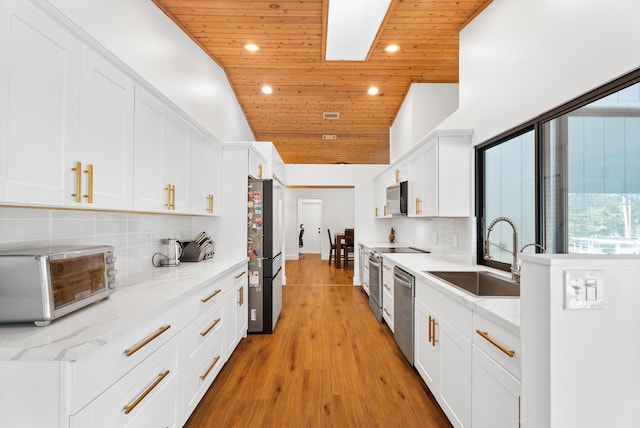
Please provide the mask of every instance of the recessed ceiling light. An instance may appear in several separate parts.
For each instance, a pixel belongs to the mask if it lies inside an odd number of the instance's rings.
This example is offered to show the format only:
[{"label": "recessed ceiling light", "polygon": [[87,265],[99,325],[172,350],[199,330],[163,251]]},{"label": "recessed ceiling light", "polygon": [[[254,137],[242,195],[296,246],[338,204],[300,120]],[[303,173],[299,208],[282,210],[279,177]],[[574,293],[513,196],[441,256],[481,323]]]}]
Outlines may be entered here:
[{"label": "recessed ceiling light", "polygon": [[266,94],[268,95],[273,93],[273,89],[269,86],[268,85],[264,85],[261,89],[262,93]]},{"label": "recessed ceiling light", "polygon": [[368,89],[368,94],[371,95],[377,95],[379,91],[379,89],[375,86],[373,86]]},{"label": "recessed ceiling light", "polygon": [[389,45],[384,48],[385,52],[392,53],[398,52],[400,49],[400,47],[398,45],[392,44],[390,45]]},{"label": "recessed ceiling light", "polygon": [[259,51],[260,49],[260,48],[257,44],[251,43],[247,43],[249,44],[245,44],[244,47],[247,51],[254,52]]}]

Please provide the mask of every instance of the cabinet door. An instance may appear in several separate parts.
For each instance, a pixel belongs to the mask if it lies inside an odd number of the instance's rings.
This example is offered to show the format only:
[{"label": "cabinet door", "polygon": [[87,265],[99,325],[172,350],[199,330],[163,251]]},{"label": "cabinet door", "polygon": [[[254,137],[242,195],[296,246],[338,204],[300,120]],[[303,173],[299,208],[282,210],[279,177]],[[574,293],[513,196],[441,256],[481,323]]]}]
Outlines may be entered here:
[{"label": "cabinet door", "polygon": [[134,158],[134,209],[141,211],[168,211],[168,191],[164,189],[169,183],[164,183],[163,170],[163,152],[167,111],[165,105],[159,100],[140,87],[136,86],[135,91]]},{"label": "cabinet door", "polygon": [[73,177],[72,165],[67,164],[67,152],[77,153],[78,94],[80,42],[72,35],[29,3],[2,1],[0,7],[0,110],[0,153],[4,160],[0,172],[0,200],[11,203],[23,203],[62,206],[70,196],[65,184]]},{"label": "cabinet door", "polygon": [[437,324],[434,328],[434,334],[440,348],[440,380],[437,395],[443,410],[455,427],[471,427],[471,342],[442,319],[438,317]]},{"label": "cabinet door", "polygon": [[[82,162],[82,205],[89,207],[128,210],[132,208],[133,177],[133,145],[134,85],[132,80],[118,68],[90,49],[83,46],[81,64],[80,109],[80,131],[79,155],[68,160],[70,164],[76,161]],[[73,199],[68,199],[68,205],[75,206],[80,205]],[[88,165],[92,165],[92,172],[89,173]]]},{"label": "cabinet door", "polygon": [[439,199],[438,162],[438,152],[435,138],[432,142],[428,143],[421,157],[421,161],[423,173],[422,179],[423,179],[421,202],[421,216],[439,216]]},{"label": "cabinet door", "polygon": [[221,198],[220,191],[221,169],[221,148],[212,140],[198,130],[193,128],[191,134],[191,213],[199,215],[220,215],[220,202]]},{"label": "cabinet door", "polygon": [[188,213],[190,208],[190,164],[191,160],[190,145],[190,131],[191,127],[183,118],[173,111],[170,110],[167,116],[163,148],[162,152],[163,158],[162,168],[163,170],[163,182],[161,188],[164,189],[164,183],[170,183],[174,188],[172,197],[174,206],[172,212]]},{"label": "cabinet door", "polygon": [[414,350],[415,356],[414,365],[417,370],[431,391],[435,396],[440,382],[439,369],[440,349],[437,344],[432,343],[432,330],[431,325],[432,321],[435,317],[435,313],[423,303],[419,300],[415,298],[415,309]]},{"label": "cabinet door", "polygon": [[473,364],[472,394],[473,398],[472,409],[472,427],[477,428],[509,428],[518,427],[520,422],[519,418],[520,382],[506,370],[484,352],[474,345],[472,358]]},{"label": "cabinet door", "polygon": [[248,153],[249,175],[254,178],[259,179],[266,178],[266,172],[265,163],[263,159],[255,152],[249,148]]}]

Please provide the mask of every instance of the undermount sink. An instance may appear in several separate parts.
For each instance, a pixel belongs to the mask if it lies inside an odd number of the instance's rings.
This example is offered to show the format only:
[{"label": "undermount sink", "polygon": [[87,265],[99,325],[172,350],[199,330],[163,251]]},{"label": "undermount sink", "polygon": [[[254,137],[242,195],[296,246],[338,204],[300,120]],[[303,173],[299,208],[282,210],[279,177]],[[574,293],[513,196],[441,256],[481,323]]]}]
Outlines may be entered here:
[{"label": "undermount sink", "polygon": [[454,286],[462,289],[476,296],[509,296],[513,297],[520,296],[520,287],[517,283],[487,271],[424,271],[424,272],[435,276]]}]

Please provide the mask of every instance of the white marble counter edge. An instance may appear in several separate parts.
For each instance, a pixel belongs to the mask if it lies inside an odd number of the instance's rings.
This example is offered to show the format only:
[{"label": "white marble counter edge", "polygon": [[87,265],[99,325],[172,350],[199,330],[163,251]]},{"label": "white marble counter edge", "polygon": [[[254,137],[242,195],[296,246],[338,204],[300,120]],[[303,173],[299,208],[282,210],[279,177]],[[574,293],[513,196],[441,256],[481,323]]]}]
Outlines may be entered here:
[{"label": "white marble counter edge", "polygon": [[[458,289],[436,277],[423,272],[430,270],[450,270],[469,271],[486,270],[506,276],[504,272],[475,264],[469,264],[464,257],[459,257],[455,255],[432,253],[424,254],[406,254],[386,253],[382,255],[387,258],[416,277],[427,281],[445,295],[470,308],[516,335],[520,335],[520,299],[508,297],[477,297]],[[359,244],[369,248],[382,245],[360,242]]]},{"label": "white marble counter edge", "polygon": [[0,325],[0,361],[75,361],[96,349],[95,343],[106,341],[108,337],[116,336],[137,321],[161,312],[209,283],[231,272],[246,262],[246,258],[214,259],[192,264],[184,263],[177,267],[157,269],[151,277],[141,281],[117,286],[116,292],[107,299],[55,320],[49,326],[43,327],[22,324]]}]

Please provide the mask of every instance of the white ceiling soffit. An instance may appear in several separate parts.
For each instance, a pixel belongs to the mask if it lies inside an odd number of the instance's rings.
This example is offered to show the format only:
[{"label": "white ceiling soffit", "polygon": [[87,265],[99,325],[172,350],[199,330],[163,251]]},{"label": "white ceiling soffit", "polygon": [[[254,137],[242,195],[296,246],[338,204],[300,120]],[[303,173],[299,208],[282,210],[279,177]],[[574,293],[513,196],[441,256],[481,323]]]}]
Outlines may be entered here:
[{"label": "white ceiling soffit", "polygon": [[391,0],[329,0],[326,48],[325,60],[349,60],[360,61],[365,60],[382,22],[390,5]]}]

